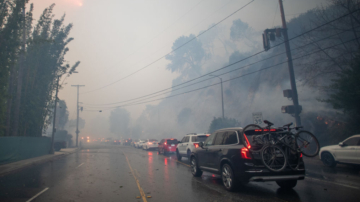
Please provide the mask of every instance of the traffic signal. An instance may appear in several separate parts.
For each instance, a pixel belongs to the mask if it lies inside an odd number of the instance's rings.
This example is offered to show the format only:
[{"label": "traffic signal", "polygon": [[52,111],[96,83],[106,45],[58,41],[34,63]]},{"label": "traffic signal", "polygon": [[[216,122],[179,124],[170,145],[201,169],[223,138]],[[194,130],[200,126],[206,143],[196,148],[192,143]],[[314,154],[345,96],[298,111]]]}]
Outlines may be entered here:
[{"label": "traffic signal", "polygon": [[[282,113],[295,114],[296,107],[293,105],[289,105],[285,106],[281,106],[283,107],[281,109]],[[298,105],[298,109],[297,110],[298,114],[300,114],[302,110],[302,106],[300,105]]]}]

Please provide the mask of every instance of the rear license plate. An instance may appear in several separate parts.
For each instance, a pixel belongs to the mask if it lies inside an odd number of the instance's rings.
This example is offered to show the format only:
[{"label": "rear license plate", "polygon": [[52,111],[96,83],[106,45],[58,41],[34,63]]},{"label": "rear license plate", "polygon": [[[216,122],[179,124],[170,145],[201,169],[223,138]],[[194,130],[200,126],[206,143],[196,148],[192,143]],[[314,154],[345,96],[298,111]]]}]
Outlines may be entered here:
[{"label": "rear license plate", "polygon": [[171,146],[176,146],[173,144],[171,144]]}]

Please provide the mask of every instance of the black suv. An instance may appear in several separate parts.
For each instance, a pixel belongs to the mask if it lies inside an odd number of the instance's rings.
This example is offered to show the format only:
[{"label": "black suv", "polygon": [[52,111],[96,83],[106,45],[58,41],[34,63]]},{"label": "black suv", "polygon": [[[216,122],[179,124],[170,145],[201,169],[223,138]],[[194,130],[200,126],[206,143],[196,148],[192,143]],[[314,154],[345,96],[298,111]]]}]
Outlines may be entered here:
[{"label": "black suv", "polygon": [[238,184],[245,183],[252,181],[258,182],[271,181],[275,181],[282,188],[292,188],[296,186],[298,180],[303,180],[305,176],[305,167],[302,159],[300,160],[300,164],[296,171],[287,166],[282,172],[273,172],[269,170],[262,164],[260,152],[252,152],[246,147],[244,143],[247,139],[251,139],[251,135],[255,134],[245,134],[246,140],[243,134],[242,128],[227,128],[216,131],[212,134],[203,142],[199,143],[199,147],[191,154],[190,158],[191,172],[196,177],[200,177],[204,171],[220,175],[226,190],[233,191]]}]

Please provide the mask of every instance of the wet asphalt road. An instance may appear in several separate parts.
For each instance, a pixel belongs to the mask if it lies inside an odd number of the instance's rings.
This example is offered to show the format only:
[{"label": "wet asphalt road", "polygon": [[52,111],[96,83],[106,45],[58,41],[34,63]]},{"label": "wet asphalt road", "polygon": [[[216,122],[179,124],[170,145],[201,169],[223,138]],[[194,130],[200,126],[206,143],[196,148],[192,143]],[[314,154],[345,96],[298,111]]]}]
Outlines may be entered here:
[{"label": "wet asphalt road", "polygon": [[334,169],[324,167],[317,161],[310,159],[306,161],[307,169],[312,170],[304,181],[299,181],[294,190],[286,191],[279,189],[275,182],[251,183],[239,188],[236,192],[231,193],[224,189],[219,176],[206,173],[200,178],[192,177],[186,157],[180,163],[173,154],[167,155],[158,155],[156,151],[145,151],[127,146],[114,146],[102,148],[85,149],[55,161],[32,167],[24,171],[0,178],[0,201],[27,201],[38,195],[33,201],[39,202],[60,201],[130,201],[136,202],[149,201],[165,202],[174,201],[298,201],[359,201],[360,195],[360,176],[359,171],[348,166],[340,166]]}]

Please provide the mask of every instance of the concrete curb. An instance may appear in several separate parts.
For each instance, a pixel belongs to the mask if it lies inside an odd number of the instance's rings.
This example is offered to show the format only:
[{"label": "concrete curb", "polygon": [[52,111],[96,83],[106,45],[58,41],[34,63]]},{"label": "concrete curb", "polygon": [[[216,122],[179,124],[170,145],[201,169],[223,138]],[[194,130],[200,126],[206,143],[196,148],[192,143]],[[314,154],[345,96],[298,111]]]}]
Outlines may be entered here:
[{"label": "concrete curb", "polygon": [[23,170],[30,167],[48,162],[54,161],[64,157],[77,152],[81,149],[77,148],[72,151],[66,152],[56,152],[55,154],[51,155],[51,154],[33,158],[29,159],[27,159],[11,163],[2,165],[0,165],[0,177],[3,177],[7,175],[22,171]]}]

